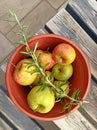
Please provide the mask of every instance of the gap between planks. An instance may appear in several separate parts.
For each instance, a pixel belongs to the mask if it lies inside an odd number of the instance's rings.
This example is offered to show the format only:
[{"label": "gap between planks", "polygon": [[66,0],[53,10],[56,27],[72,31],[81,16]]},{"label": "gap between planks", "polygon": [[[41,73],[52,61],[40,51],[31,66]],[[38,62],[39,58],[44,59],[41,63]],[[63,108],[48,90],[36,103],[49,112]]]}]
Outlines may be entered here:
[{"label": "gap between planks", "polygon": [[96,72],[97,68],[97,45],[89,36],[72,17],[64,8],[62,9],[51,19],[46,23],[46,29],[49,30],[54,33],[57,34],[64,36],[72,40],[73,41],[83,50],[87,57],[89,61],[91,68],[91,72],[95,79],[97,80],[97,70]]}]

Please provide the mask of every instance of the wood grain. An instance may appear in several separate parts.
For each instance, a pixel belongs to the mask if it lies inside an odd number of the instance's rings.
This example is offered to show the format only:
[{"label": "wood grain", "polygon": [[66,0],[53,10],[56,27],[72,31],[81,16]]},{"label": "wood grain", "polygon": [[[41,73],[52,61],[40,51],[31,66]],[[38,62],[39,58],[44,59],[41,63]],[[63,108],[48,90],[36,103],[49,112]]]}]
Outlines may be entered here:
[{"label": "wood grain", "polygon": [[[91,71],[94,76],[96,79],[97,81],[97,57],[96,59],[97,53],[97,45],[95,43],[77,23],[70,15],[65,9],[61,9],[47,24],[46,22],[46,28],[50,31],[56,34],[57,34],[67,37],[75,42],[78,46],[82,48],[82,49],[86,55],[90,63],[91,67]],[[90,81],[92,81],[90,89],[89,94],[86,100],[87,100],[91,103],[89,104],[85,104],[81,110],[82,113],[85,113],[84,117],[85,115],[89,121],[90,119],[90,121],[97,129],[97,104],[96,106],[97,102],[97,82],[92,80]]]},{"label": "wood grain", "polygon": [[81,108],[78,110],[93,124],[97,129],[97,85],[92,79],[91,82],[91,86],[87,97],[86,100],[89,101],[89,104],[83,104]]},{"label": "wood grain", "polygon": [[21,130],[33,130],[31,129],[35,130],[38,129],[36,130],[41,130],[41,128],[33,121],[35,120],[32,120],[28,117],[25,115],[14,106],[13,103],[8,96],[8,94],[6,89],[3,85],[2,88],[0,85],[0,110],[5,117],[18,129]]},{"label": "wood grain", "polygon": [[[71,0],[66,8],[67,10],[72,16],[79,24],[91,37],[97,44],[97,1],[95,0],[91,0],[93,1],[89,0],[81,0],[83,1],[79,0]],[[92,5],[95,4],[95,6]]]},{"label": "wood grain", "polygon": [[0,112],[0,130],[17,130],[17,128],[1,113],[3,112]]},{"label": "wood grain", "polygon": [[58,125],[61,130],[95,130],[97,129],[92,126],[94,125],[91,125],[88,121],[87,119],[86,121],[86,119],[79,111],[75,111],[75,112],[70,115],[70,116],[57,120],[54,121],[55,124]]},{"label": "wood grain", "polygon": [[[92,111],[88,111],[91,109],[81,109],[81,112],[80,112],[77,110],[68,117],[70,118],[66,117],[52,122],[54,123],[58,126],[56,128],[54,125],[53,128],[65,130],[67,129],[68,130],[88,130],[86,129],[92,130],[96,130],[95,128],[96,126],[95,123],[96,125],[95,121],[96,123],[95,117],[96,119],[96,114],[92,112],[94,112],[95,111],[90,112]],[[3,91],[5,95],[4,97],[8,98],[7,99],[7,100],[8,101],[4,102],[6,100],[4,99],[2,103],[4,103],[2,106],[3,106],[3,110],[4,114],[8,114],[5,116],[9,117],[8,113],[12,114],[12,117],[10,117],[9,120],[11,119],[12,120],[16,110],[16,108],[11,112],[12,111],[8,111],[10,110],[4,106],[7,106],[5,105],[10,106],[9,103],[5,103],[8,102],[10,102],[9,98],[7,96],[7,92],[6,88],[2,88]],[[94,89],[90,89],[89,97],[90,97],[92,97],[91,101],[90,98],[89,99],[90,102],[96,105],[97,103],[96,98],[95,100],[94,92],[96,95],[97,88],[95,88],[96,87],[94,81],[92,81],[92,85],[94,85],[94,88]],[[6,58],[6,62],[5,60],[4,64],[2,64],[1,68],[4,72],[5,71],[8,58]],[[40,34],[44,34],[45,32],[43,30],[39,30],[36,35]],[[43,124],[43,127],[47,129],[47,125],[46,127],[43,121],[43,123],[39,121],[37,122],[40,123],[42,126]],[[86,114],[84,116],[82,115],[83,111],[85,111],[88,110]],[[48,125],[48,129],[51,128],[52,128],[52,124],[48,122],[48,124],[50,124],[51,126],[51,127],[49,126]],[[87,117],[86,119],[87,115],[89,115],[88,119]],[[93,128],[93,124],[95,126],[95,127],[94,126]],[[19,114],[18,112],[17,114]],[[16,118],[15,116],[14,118]],[[91,120],[91,124],[90,122]],[[88,101],[88,98],[87,99]],[[88,107],[88,104],[87,105]],[[15,119],[14,120],[15,122]],[[29,119],[28,120],[29,122]],[[58,127],[60,128],[57,128]]]},{"label": "wood grain", "polygon": [[12,130],[12,129],[4,120],[0,119],[0,130]]},{"label": "wood grain", "polygon": [[64,8],[60,10],[50,21],[46,23],[46,28],[47,28],[52,32],[56,34],[58,34],[66,37],[70,39],[76,43],[84,52],[86,55],[89,61],[91,68],[92,75],[96,78],[94,79],[97,79],[97,70],[96,72],[97,68],[97,44],[95,44],[95,43],[89,36],[77,23]]}]

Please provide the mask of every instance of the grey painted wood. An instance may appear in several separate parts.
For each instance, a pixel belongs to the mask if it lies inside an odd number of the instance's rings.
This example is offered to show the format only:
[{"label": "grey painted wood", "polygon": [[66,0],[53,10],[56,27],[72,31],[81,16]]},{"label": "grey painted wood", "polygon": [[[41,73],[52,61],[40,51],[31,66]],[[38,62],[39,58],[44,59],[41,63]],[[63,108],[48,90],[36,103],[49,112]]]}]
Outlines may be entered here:
[{"label": "grey painted wood", "polygon": [[61,130],[96,130],[95,126],[94,128],[92,124],[91,126],[91,122],[90,124],[89,121],[78,111],[76,111],[67,117],[63,118],[59,120],[56,120],[54,121],[56,125],[57,124]]},{"label": "grey painted wood", "polygon": [[89,104],[83,104],[82,108],[79,109],[79,111],[93,124],[97,129],[97,85],[92,79],[91,81],[91,85],[89,93],[86,99],[88,102],[89,100]]},{"label": "grey painted wood", "polygon": [[89,36],[77,23],[67,11],[64,8],[62,9],[50,20],[48,20],[50,21],[46,23],[46,28],[47,28],[52,32],[56,34],[58,34],[66,37],[70,39],[75,42],[78,46],[82,48],[82,49],[86,55],[89,61],[91,68],[92,75],[94,76],[97,81],[97,70],[96,72],[97,68],[97,44],[95,44],[95,43]]},{"label": "grey painted wood", "polygon": [[12,130],[12,129],[5,121],[0,118],[0,130]]},{"label": "grey painted wood", "polygon": [[[67,10],[81,26],[94,40],[97,44],[97,1],[95,0],[71,0],[66,8]],[[92,5],[94,4],[95,6]]]},{"label": "grey painted wood", "polygon": [[[77,23],[70,15],[65,9],[61,9],[53,18],[49,20],[50,21],[46,23],[46,28],[50,31],[56,34],[57,34],[67,37],[75,42],[78,46],[82,48],[82,49],[86,55],[90,63],[91,67],[91,71],[97,81],[97,57],[96,59],[97,55],[97,44],[95,44],[95,43],[88,35]],[[83,106],[83,110],[82,108],[81,111],[88,119],[92,123],[94,122],[95,127],[97,128],[97,104],[96,106],[97,102],[97,82],[92,80],[92,81],[89,94],[87,98],[87,99],[90,103],[91,104],[87,104]]]},{"label": "grey painted wood", "polygon": [[[20,130],[33,130],[31,129],[36,130],[41,130],[43,129],[39,127],[35,122],[25,115],[15,107],[10,99],[7,94],[8,94],[6,88],[3,87],[5,86],[0,86],[0,110],[5,117],[11,122],[12,125],[13,123],[14,128],[16,128]],[[3,129],[6,130],[8,129]]]}]

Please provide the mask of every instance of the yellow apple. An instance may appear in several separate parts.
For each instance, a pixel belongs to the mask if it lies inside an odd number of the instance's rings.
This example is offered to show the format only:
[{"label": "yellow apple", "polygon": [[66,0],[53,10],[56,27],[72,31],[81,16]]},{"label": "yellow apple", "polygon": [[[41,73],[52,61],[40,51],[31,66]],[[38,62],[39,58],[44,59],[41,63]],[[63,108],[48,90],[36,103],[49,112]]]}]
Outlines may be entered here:
[{"label": "yellow apple", "polygon": [[54,86],[55,84],[56,88],[58,88],[63,92],[61,93],[56,92],[58,91],[53,91],[55,92],[55,96],[58,100],[58,98],[62,98],[66,96],[63,95],[67,95],[69,92],[69,82],[67,81],[54,81]]},{"label": "yellow apple", "polygon": [[52,68],[52,72],[55,79],[58,80],[62,81],[70,79],[73,74],[73,65],[71,64],[65,65],[57,64]]},{"label": "yellow apple", "polygon": [[32,73],[36,71],[36,67],[32,65],[33,66],[28,67],[28,64],[26,63],[30,63],[34,61],[30,58],[31,59],[23,59],[20,61],[18,63],[15,68],[13,75],[15,81],[19,84],[25,86],[29,85],[33,83],[37,76],[37,74],[36,73]]},{"label": "yellow apple", "polygon": [[[46,83],[44,84],[48,84],[44,78],[39,74],[38,75],[35,80],[34,83],[36,85]],[[54,80],[54,77],[51,77],[51,72],[49,71],[45,71],[45,73],[48,77],[51,82],[55,81]]]},{"label": "yellow apple", "polygon": [[54,106],[55,102],[55,98],[53,90],[49,87],[46,86],[44,89],[41,89],[42,86],[35,86],[35,88],[34,86],[28,94],[27,97],[27,101],[29,105],[29,106],[33,111],[41,113],[48,113],[50,110],[51,112],[51,110]]}]

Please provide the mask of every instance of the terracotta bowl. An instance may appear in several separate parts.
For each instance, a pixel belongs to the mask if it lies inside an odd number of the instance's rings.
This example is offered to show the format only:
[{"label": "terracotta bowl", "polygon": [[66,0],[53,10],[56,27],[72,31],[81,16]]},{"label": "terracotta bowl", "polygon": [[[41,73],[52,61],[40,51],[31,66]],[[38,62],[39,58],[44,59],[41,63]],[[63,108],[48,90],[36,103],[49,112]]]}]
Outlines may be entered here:
[{"label": "terracotta bowl", "polygon": [[[71,90],[69,94],[73,94],[72,93],[76,87],[77,90],[77,88],[81,90],[82,91],[81,96],[82,99],[84,100],[86,97],[88,93],[90,86],[91,76],[89,64],[85,55],[82,51],[75,43],[68,39],[64,37],[58,35],[52,34],[45,34],[41,35],[32,37],[29,41],[29,45],[31,49],[33,49],[37,41],[39,45],[39,49],[45,50],[49,49],[51,50],[58,44],[63,43],[67,43],[74,47],[77,56],[76,57],[75,61],[73,62],[74,72],[70,82],[71,82]],[[30,88],[21,86],[14,81],[13,76],[14,66],[11,64],[8,64],[10,63],[12,63],[15,65],[22,59],[26,57],[19,53],[24,50],[25,50],[25,46],[23,45],[19,46],[18,46],[11,56],[8,63],[7,68],[6,73],[6,84],[9,94],[9,95],[16,106],[24,113],[32,118],[47,121],[49,121],[65,117],[68,113],[67,111],[63,113],[61,113],[62,107],[61,103],[56,103],[54,107],[49,113],[45,114],[40,114],[31,110],[28,105],[27,100],[27,95],[29,91],[29,89]],[[73,112],[80,107],[77,105],[72,108],[71,112]]]}]

